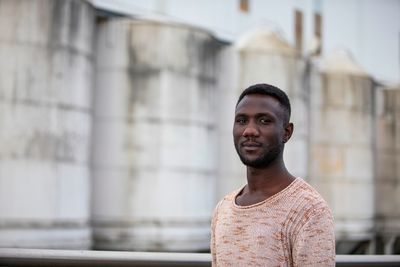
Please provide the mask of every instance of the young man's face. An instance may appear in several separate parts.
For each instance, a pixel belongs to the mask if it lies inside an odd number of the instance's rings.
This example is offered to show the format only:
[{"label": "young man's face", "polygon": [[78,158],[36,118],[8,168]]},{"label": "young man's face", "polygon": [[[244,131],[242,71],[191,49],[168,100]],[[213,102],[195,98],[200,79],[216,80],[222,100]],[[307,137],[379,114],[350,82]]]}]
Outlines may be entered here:
[{"label": "young man's face", "polygon": [[267,167],[276,159],[282,156],[285,142],[290,138],[292,126],[288,126],[287,122],[285,122],[285,111],[277,99],[270,96],[258,94],[251,94],[245,96],[238,104],[235,111],[235,120],[233,128],[233,135],[235,148],[241,160],[245,165],[256,168],[263,168]]}]

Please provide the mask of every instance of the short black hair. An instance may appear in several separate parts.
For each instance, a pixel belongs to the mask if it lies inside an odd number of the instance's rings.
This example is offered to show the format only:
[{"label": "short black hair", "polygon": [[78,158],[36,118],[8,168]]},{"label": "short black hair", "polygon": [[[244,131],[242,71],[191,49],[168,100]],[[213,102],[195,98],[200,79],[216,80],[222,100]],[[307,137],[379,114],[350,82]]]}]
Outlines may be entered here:
[{"label": "short black hair", "polygon": [[240,102],[246,95],[257,94],[265,95],[273,97],[278,100],[281,105],[286,112],[285,116],[286,122],[287,124],[290,120],[291,112],[291,108],[290,101],[286,93],[282,90],[277,87],[274,86],[269,84],[261,83],[262,84],[258,84],[252,85],[245,89],[240,95],[236,104],[236,108]]}]

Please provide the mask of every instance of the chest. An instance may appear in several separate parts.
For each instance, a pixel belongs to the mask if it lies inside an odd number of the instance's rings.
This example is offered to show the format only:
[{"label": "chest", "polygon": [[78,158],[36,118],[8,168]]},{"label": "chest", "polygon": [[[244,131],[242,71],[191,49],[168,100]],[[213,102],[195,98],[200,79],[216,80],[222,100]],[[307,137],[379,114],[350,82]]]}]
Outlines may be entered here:
[{"label": "chest", "polygon": [[219,215],[215,230],[215,240],[217,256],[220,260],[233,263],[237,263],[242,260],[249,261],[247,260],[259,261],[272,263],[267,266],[283,266],[290,265],[291,260],[292,240],[292,234],[283,213],[278,211],[269,215],[264,212],[260,211],[256,212],[243,213],[227,212]]}]

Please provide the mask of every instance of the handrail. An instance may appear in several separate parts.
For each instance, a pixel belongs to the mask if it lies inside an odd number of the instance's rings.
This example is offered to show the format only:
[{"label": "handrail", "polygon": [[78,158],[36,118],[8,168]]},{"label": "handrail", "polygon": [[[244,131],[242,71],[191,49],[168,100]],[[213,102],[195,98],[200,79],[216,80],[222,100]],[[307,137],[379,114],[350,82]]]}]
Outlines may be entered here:
[{"label": "handrail", "polygon": [[57,250],[35,249],[16,249],[0,248],[0,265],[5,264],[8,266],[39,266],[94,266],[98,267],[107,266],[158,266],[162,267],[183,266],[194,266],[196,267],[211,266],[210,262],[211,260],[210,254],[190,253],[169,253],[147,252],[108,251],[73,250]]},{"label": "handrail", "polygon": [[384,267],[395,266],[400,267],[400,255],[336,255],[336,266],[345,267],[373,267],[371,266],[378,267]]},{"label": "handrail", "polygon": [[[0,248],[0,266],[82,266],[94,266],[98,267],[113,266],[138,266],[145,267],[150,266],[169,267],[176,266],[211,267],[211,255],[208,253],[169,253],[147,252],[100,251],[78,250],[58,250],[36,249]],[[383,267],[390,266],[400,266],[400,255],[337,255],[336,260],[336,266],[343,267],[357,267],[366,266],[364,267],[377,266]]]}]

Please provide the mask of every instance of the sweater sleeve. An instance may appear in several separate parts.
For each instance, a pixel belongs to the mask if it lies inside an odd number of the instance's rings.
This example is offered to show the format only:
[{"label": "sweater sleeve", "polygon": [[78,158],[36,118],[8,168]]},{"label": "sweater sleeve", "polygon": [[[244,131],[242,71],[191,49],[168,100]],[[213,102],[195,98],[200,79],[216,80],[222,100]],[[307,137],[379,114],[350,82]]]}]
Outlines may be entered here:
[{"label": "sweater sleeve", "polygon": [[334,224],[332,213],[326,203],[319,203],[306,217],[305,224],[303,225],[298,233],[294,243],[292,257],[293,255],[293,265],[297,267],[324,266],[335,266],[335,247]]},{"label": "sweater sleeve", "polygon": [[210,248],[212,259],[212,265],[213,267],[216,266],[216,255],[215,238],[215,230],[217,218],[219,202],[214,211],[211,223],[211,235]]}]

